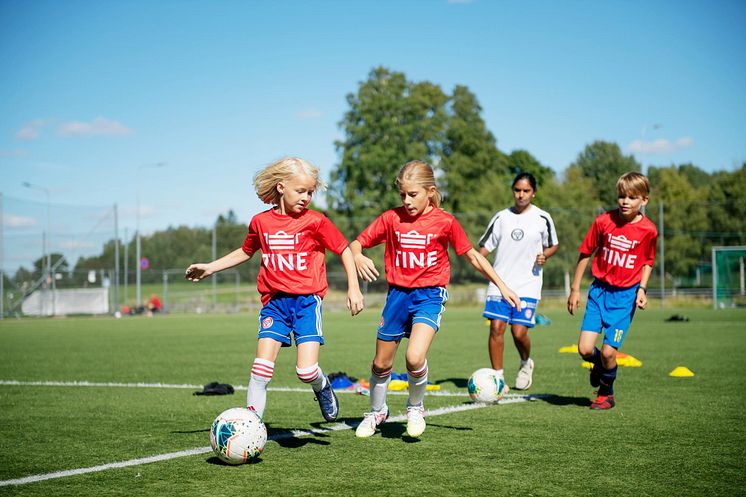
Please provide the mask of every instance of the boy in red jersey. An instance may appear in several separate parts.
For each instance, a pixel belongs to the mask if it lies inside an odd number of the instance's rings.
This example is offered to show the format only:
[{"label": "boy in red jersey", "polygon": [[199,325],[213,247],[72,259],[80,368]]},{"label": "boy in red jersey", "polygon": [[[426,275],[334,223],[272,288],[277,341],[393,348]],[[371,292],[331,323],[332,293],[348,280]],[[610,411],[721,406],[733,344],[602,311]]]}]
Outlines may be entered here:
[{"label": "boy in red jersey", "polygon": [[297,349],[296,373],[300,380],[310,385],[316,394],[323,417],[328,421],[336,421],[339,406],[329,380],[318,365],[320,346],[324,344],[321,322],[322,300],[328,289],[325,265],[325,249],[340,255],[348,280],[347,306],[353,316],[363,310],[363,297],[360,291],[353,258],[346,239],[327,217],[320,213],[308,209],[313,193],[324,186],[318,177],[319,170],[305,160],[297,158],[285,158],[270,165],[256,175],[254,182],[257,194],[262,201],[275,207],[254,216],[250,222],[248,232],[242,247],[211,263],[192,264],[186,269],[187,280],[198,281],[212,274],[245,262],[258,252],[262,252],[262,261],[257,281],[263,307],[260,312],[258,342],[247,393],[247,406],[262,417],[265,409],[267,386],[273,375],[275,361],[281,347],[290,346],[293,334]]},{"label": "boy in red jersey", "polygon": [[[640,173],[630,172],[621,176],[616,184],[618,208],[598,216],[592,225],[579,249],[580,253],[567,304],[568,311],[573,315],[581,300],[579,294],[581,281],[589,260],[595,251],[591,272],[595,278],[590,287],[578,344],[579,354],[593,365],[590,376],[591,385],[598,388],[597,397],[591,404],[591,409],[606,410],[615,407],[613,384],[617,373],[616,356],[629,328],[636,308],[645,309],[647,302],[647,284],[651,274],[655,255],[657,232],[655,225],[641,213],[641,208],[648,203],[650,187],[648,179]],[[604,337],[602,351],[595,347],[597,336],[603,331]]]},{"label": "boy in red jersey", "polygon": [[409,338],[406,355],[409,396],[407,403],[407,435],[418,438],[425,430],[423,401],[426,389],[428,369],[426,356],[433,339],[439,328],[444,306],[448,298],[446,286],[451,276],[447,250],[449,244],[475,268],[493,282],[512,306],[520,308],[519,298],[499,278],[488,261],[474,249],[463,229],[454,217],[439,208],[441,197],[436,185],[432,168],[424,162],[414,161],[406,164],[396,178],[403,206],[385,212],[375,220],[350,244],[359,276],[366,281],[374,281],[379,275],[372,260],[362,254],[362,249],[385,243],[384,255],[386,276],[389,288],[377,336],[376,351],[371,370],[370,384],[371,412],[367,413],[355,432],[358,437],[371,437],[388,416],[386,397],[395,355],[402,338]]}]

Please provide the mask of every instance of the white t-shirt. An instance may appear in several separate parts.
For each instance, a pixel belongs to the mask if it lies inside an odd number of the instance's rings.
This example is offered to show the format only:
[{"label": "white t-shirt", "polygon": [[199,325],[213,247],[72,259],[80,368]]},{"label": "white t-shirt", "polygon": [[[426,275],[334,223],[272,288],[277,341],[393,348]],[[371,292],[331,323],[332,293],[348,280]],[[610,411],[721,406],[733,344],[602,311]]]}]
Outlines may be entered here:
[{"label": "white t-shirt", "polygon": [[[544,249],[558,244],[555,227],[551,216],[545,211],[531,204],[520,214],[516,214],[509,208],[499,211],[491,220],[487,229],[480,239],[479,245],[490,252],[497,250],[493,268],[506,285],[520,296],[540,300],[542,285],[542,267],[534,263],[536,258]],[[488,298],[501,295],[496,286],[490,282],[487,294]]]}]

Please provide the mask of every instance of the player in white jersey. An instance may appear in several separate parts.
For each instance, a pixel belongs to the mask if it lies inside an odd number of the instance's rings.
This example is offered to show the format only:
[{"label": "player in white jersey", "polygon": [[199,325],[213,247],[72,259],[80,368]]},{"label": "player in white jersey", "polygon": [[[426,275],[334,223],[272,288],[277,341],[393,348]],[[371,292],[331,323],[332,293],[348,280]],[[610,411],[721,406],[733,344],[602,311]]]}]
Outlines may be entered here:
[{"label": "player in white jersey", "polygon": [[515,383],[515,389],[524,390],[531,386],[534,363],[530,357],[531,347],[528,329],[534,327],[537,305],[541,297],[543,264],[558,250],[558,242],[553,220],[547,212],[531,203],[537,192],[536,180],[532,174],[523,172],[516,176],[512,185],[514,205],[498,212],[491,220],[487,229],[479,241],[480,253],[485,256],[496,249],[494,269],[507,285],[521,297],[521,310],[517,311],[504,301],[498,289],[493,284],[489,284],[483,316],[491,321],[488,348],[492,367],[503,377],[504,332],[510,323],[514,342],[521,360]]}]

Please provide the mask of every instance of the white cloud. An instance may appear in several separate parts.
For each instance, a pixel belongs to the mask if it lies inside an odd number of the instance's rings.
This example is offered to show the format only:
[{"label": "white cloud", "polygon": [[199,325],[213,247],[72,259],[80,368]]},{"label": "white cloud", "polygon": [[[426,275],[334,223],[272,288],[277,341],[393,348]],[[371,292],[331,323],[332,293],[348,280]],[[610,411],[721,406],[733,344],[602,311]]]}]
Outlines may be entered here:
[{"label": "white cloud", "polygon": [[118,136],[130,134],[132,130],[123,125],[119,122],[101,117],[99,117],[90,122],[73,121],[62,123],[57,131],[61,136],[70,137],[105,136]]},{"label": "white cloud", "polygon": [[28,217],[22,216],[18,216],[11,214],[5,214],[3,217],[3,223],[6,228],[24,228],[36,226],[37,222],[35,218]]},{"label": "white cloud", "polygon": [[39,137],[41,129],[49,124],[49,120],[45,119],[36,119],[24,124],[16,133],[16,138],[22,140],[28,141],[37,139]]},{"label": "white cloud", "polygon": [[316,119],[321,118],[322,114],[319,110],[311,108],[312,109],[307,109],[298,113],[298,117],[302,119]]},{"label": "white cloud", "polygon": [[659,139],[652,141],[635,140],[627,146],[627,150],[632,153],[645,154],[667,154],[675,152],[682,149],[688,148],[694,144],[694,140],[690,137],[682,137],[674,141],[672,141],[665,139]]}]

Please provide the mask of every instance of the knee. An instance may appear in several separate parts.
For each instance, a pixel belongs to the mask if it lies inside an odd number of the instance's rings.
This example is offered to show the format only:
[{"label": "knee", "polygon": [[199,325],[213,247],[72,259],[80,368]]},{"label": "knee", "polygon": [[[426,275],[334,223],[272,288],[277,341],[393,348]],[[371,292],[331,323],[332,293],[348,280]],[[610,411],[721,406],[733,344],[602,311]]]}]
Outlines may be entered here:
[{"label": "knee", "polygon": [[604,346],[601,352],[602,360],[605,365],[612,364],[616,360],[617,350],[610,346]]},{"label": "knee", "polygon": [[407,369],[409,371],[419,371],[425,366],[426,362],[426,357],[424,354],[414,353],[407,353],[405,360]]},{"label": "knee", "polygon": [[503,338],[505,331],[506,331],[507,323],[497,320],[492,320],[490,326],[490,338],[497,339]]},{"label": "knee", "polygon": [[371,373],[379,377],[385,377],[391,374],[393,364],[375,359],[374,360],[371,366]]},{"label": "knee", "polygon": [[595,345],[578,344],[578,350],[579,354],[583,359],[588,360],[592,359],[594,351]]}]

